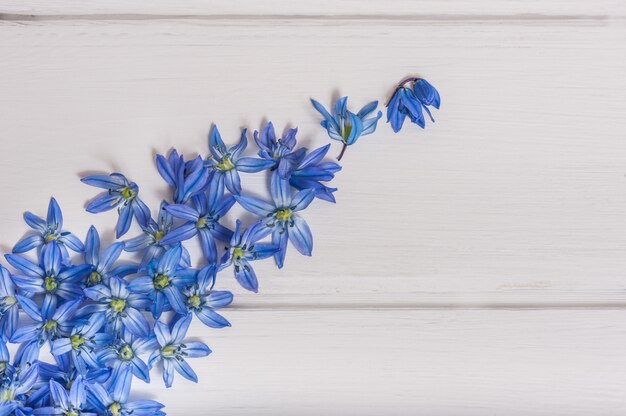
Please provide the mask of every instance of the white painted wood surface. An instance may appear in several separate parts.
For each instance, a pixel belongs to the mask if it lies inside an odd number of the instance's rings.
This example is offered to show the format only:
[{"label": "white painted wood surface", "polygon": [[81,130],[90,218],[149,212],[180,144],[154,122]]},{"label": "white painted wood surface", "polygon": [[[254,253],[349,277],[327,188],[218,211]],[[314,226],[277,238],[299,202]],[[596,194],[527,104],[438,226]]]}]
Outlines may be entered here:
[{"label": "white painted wood surface", "polygon": [[[236,290],[235,306],[224,314],[232,320],[234,328],[214,332],[197,327],[195,333],[216,351],[208,360],[196,361],[201,379],[198,385],[183,382],[167,393],[156,382],[141,391],[163,399],[171,414],[239,414],[552,415],[623,414],[626,410],[626,388],[623,315],[626,304],[626,41],[626,7],[622,1],[393,1],[379,2],[150,2],[0,1],[0,182],[4,197],[0,209],[3,252],[25,232],[21,211],[44,212],[51,193],[61,202],[68,227],[83,236],[90,224],[107,229],[115,217],[84,213],[83,202],[94,193],[77,180],[84,172],[120,170],[139,183],[145,198],[154,207],[166,190],[153,165],[153,155],[174,146],[188,154],[205,151],[210,122],[217,122],[226,141],[235,142],[240,128],[258,129],[266,119],[279,127],[298,125],[300,140],[311,148],[328,142],[308,97],[328,103],[339,94],[348,94],[354,108],[376,97],[383,102],[399,78],[415,72],[434,82],[444,99],[435,124],[422,131],[411,126],[394,136],[387,124],[348,151],[336,182],[338,205],[317,203],[305,214],[316,238],[313,258],[288,256],[285,269],[277,271],[269,261],[259,266],[261,294],[251,296],[237,289],[228,275],[221,276],[220,286]],[[246,175],[244,183],[259,190],[263,180]]]}]

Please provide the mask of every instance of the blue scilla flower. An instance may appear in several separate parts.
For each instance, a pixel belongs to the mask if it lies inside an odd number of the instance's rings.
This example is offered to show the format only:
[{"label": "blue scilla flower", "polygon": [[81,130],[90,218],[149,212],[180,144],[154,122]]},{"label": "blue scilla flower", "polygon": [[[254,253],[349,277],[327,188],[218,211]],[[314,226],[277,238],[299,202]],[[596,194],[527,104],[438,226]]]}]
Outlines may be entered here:
[{"label": "blue scilla flower", "polygon": [[77,416],[95,416],[97,414],[85,411],[88,407],[86,397],[85,382],[82,376],[79,375],[72,383],[69,393],[61,384],[54,380],[49,381],[50,394],[52,401],[52,406],[44,407],[34,410],[34,415],[54,415]]},{"label": "blue scilla flower", "polygon": [[175,149],[172,149],[166,157],[161,155],[156,155],[156,161],[158,172],[173,190],[173,202],[181,204],[187,202],[190,197],[203,191],[206,187],[210,178],[210,172],[205,166],[201,157],[185,162],[184,157],[178,153]]},{"label": "blue scilla flower", "polygon": [[10,359],[9,353],[4,342],[0,339],[0,416],[24,416],[32,414],[32,408],[26,404],[27,397],[31,392],[37,381],[38,375],[38,371],[37,364],[22,366],[14,366],[8,363]]},{"label": "blue scilla flower", "polygon": [[220,328],[232,325],[225,318],[215,311],[231,304],[233,300],[233,294],[228,291],[221,291],[213,290],[216,274],[218,267],[215,263],[205,267],[198,272],[197,283],[187,288],[182,292],[189,312],[194,314],[200,321],[209,327],[214,328]]},{"label": "blue scilla flower", "polygon": [[82,290],[77,282],[81,281],[85,276],[91,272],[93,266],[85,264],[66,267],[62,262],[61,249],[56,245],[50,245],[47,250],[43,250],[40,256],[40,265],[34,263],[18,255],[8,254],[4,256],[10,264],[21,273],[12,276],[15,285],[27,296],[32,297],[33,294],[45,294],[47,297],[52,296],[58,296],[67,300],[73,300],[82,295]]},{"label": "blue scilla flower", "polygon": [[210,156],[205,163],[214,173],[211,182],[224,181],[226,187],[231,193],[236,194],[240,193],[242,189],[239,172],[254,173],[269,169],[274,165],[274,161],[247,157],[241,157],[247,146],[247,130],[243,128],[239,144],[229,148],[226,147],[222,139],[216,126],[214,126],[209,137]]},{"label": "blue scilla flower", "polygon": [[253,196],[241,195],[235,196],[239,204],[248,211],[261,217],[263,226],[272,234],[272,243],[280,249],[273,255],[279,268],[282,268],[287,248],[287,241],[291,241],[293,246],[303,255],[311,256],[313,247],[313,241],[311,232],[306,222],[297,213],[308,207],[315,197],[315,191],[311,189],[299,191],[292,196],[290,183],[274,173],[271,178],[271,195],[273,202],[271,203]]},{"label": "blue scilla flower", "polygon": [[113,243],[100,254],[100,239],[99,234],[95,227],[91,226],[87,234],[85,245],[84,258],[85,264],[93,265],[93,270],[88,276],[85,282],[85,286],[89,287],[103,283],[107,283],[111,276],[123,277],[129,274],[136,273],[138,267],[134,265],[121,265],[114,267],[115,263],[118,259],[124,249],[125,245],[121,242]]},{"label": "blue scilla flower", "polygon": [[242,232],[241,220],[237,220],[236,224],[236,228],[231,239],[228,250],[224,255],[221,260],[223,267],[234,266],[234,274],[236,279],[241,286],[249,291],[258,292],[258,280],[254,270],[251,265],[250,262],[267,258],[279,251],[279,247],[272,244],[257,242],[269,234],[263,222],[259,221]]},{"label": "blue scilla flower", "polygon": [[311,99],[314,108],[325,118],[320,124],[326,129],[330,138],[343,142],[343,147],[338,159],[340,161],[348,145],[354,144],[362,136],[370,134],[374,132],[376,128],[378,120],[383,116],[381,110],[374,117],[366,118],[378,107],[378,101],[371,102],[366,105],[356,114],[350,112],[347,108],[347,97],[342,97],[335,102],[332,116],[318,101]]},{"label": "blue scilla flower", "polygon": [[52,244],[60,247],[65,259],[69,257],[67,248],[77,252],[82,252],[84,247],[81,241],[76,236],[69,232],[62,230],[63,224],[63,216],[60,208],[55,198],[51,198],[48,207],[47,218],[45,220],[29,212],[24,213],[24,220],[36,233],[29,235],[17,243],[13,249],[13,253],[22,253],[27,252],[33,249]]},{"label": "blue scilla flower", "polygon": [[186,267],[181,267],[182,247],[178,244],[170,249],[158,260],[153,260],[148,264],[146,272],[148,274],[136,278],[129,284],[128,288],[133,292],[148,296],[152,301],[151,311],[155,319],[159,318],[161,314],[166,308],[168,304],[175,311],[180,314],[186,314],[187,310],[181,290],[185,287],[191,285],[195,282],[197,271]]},{"label": "blue scilla flower", "polygon": [[341,171],[341,166],[333,162],[324,162],[323,160],[331,145],[326,145],[315,150],[307,154],[293,169],[288,179],[291,186],[299,190],[313,189],[317,198],[335,203],[335,198],[333,194],[337,189],[329,187],[321,182],[330,182],[334,177],[336,172]]},{"label": "blue scilla flower", "polygon": [[15,288],[9,272],[4,266],[0,265],[0,339],[4,338],[9,339],[13,334],[18,326],[19,314],[18,306],[15,292]]},{"label": "blue scilla flower", "polygon": [[149,369],[146,363],[140,357],[140,355],[151,352],[156,348],[158,344],[154,335],[147,337],[138,337],[127,331],[122,331],[122,335],[116,339],[113,343],[98,353],[98,360],[112,368],[112,378],[117,377],[119,373],[130,367],[133,375],[147,383],[150,383]]},{"label": "blue scilla flower", "polygon": [[[420,78],[411,77],[405,79],[399,83],[390,100],[387,105],[387,122],[390,123],[394,132],[398,132],[402,128],[405,118],[408,116],[411,122],[423,128],[425,127],[425,122],[424,111],[428,114],[429,118],[434,122],[434,120],[428,106],[432,106],[438,110],[440,107],[440,96],[437,90],[429,83],[425,80]],[[413,83],[411,87],[404,86],[410,83]]]},{"label": "blue scilla flower", "polygon": [[95,175],[82,178],[81,181],[89,185],[106,190],[107,192],[99,194],[90,202],[86,208],[88,212],[95,213],[105,212],[117,207],[119,216],[116,228],[116,237],[119,238],[129,230],[134,215],[141,228],[147,226],[151,216],[149,208],[141,200],[138,195],[139,190],[138,186],[134,182],[130,182],[124,175],[117,173],[113,173],[109,175]]},{"label": "blue scilla flower", "polygon": [[296,144],[296,140],[297,128],[288,129],[281,138],[277,138],[272,122],[268,122],[266,126],[260,132],[254,131],[254,139],[260,149],[258,153],[260,157],[273,163],[271,169],[277,171],[280,176],[287,179],[291,174],[292,169],[301,161],[306,152],[306,148],[300,148],[294,151]]},{"label": "blue scilla flower", "polygon": [[[167,249],[172,246],[163,243],[162,240],[172,229],[174,218],[165,208],[168,204],[164,201],[161,202],[158,217],[156,221],[151,218],[147,226],[143,228],[143,234],[126,241],[124,249],[128,252],[138,252],[145,251],[138,269],[143,270],[151,260],[160,258]],[[191,266],[191,261],[188,251],[183,247],[182,255],[184,264]]]},{"label": "blue scilla flower", "polygon": [[72,321],[78,308],[82,302],[82,298],[73,301],[69,301],[57,306],[57,299],[54,297],[45,297],[40,309],[33,300],[18,295],[17,298],[21,307],[24,311],[35,323],[22,325],[18,328],[11,339],[11,343],[25,343],[35,341],[40,348],[47,341],[53,341],[62,336],[68,336],[72,329],[73,323]]},{"label": "blue scilla flower", "polygon": [[86,374],[89,369],[96,369],[101,367],[97,360],[97,352],[111,341],[112,337],[110,333],[99,332],[105,323],[106,318],[104,313],[93,313],[86,322],[75,325],[72,330],[69,337],[62,337],[52,341],[51,347],[51,351],[54,356],[69,355],[78,373],[82,375]]},{"label": "blue scilla flower", "polygon": [[[28,399],[28,403],[34,408],[44,407],[49,405],[51,399],[50,380],[54,380],[66,388],[66,390],[70,390],[74,381],[79,375],[68,354],[59,356],[52,356],[55,360],[55,364],[38,361],[37,363],[39,375],[39,379]],[[97,368],[88,371],[81,376],[85,382],[102,384],[110,380],[111,372],[109,368]]]},{"label": "blue scilla flower", "polygon": [[188,314],[173,321],[170,327],[162,322],[156,321],[154,329],[160,347],[151,354],[149,361],[149,365],[151,369],[157,362],[162,361],[164,366],[163,378],[167,388],[171,387],[174,379],[174,370],[190,381],[197,382],[198,380],[197,375],[187,362],[186,358],[206,357],[212,352],[207,345],[201,342],[193,341],[183,342],[192,319],[192,315]]},{"label": "blue scilla flower", "polygon": [[178,204],[169,205],[164,208],[174,217],[186,221],[177,228],[168,233],[161,241],[162,244],[173,244],[187,240],[198,235],[205,258],[209,263],[215,263],[218,258],[216,240],[228,242],[232,236],[232,231],[220,224],[219,220],[228,212],[235,202],[232,196],[224,197],[224,181],[214,181],[209,185],[208,194],[202,193],[191,198],[193,206]]},{"label": "blue scilla flower", "polygon": [[166,415],[160,410],[165,406],[160,403],[152,400],[145,400],[129,401],[130,391],[132,383],[132,373],[130,368],[126,368],[118,376],[114,377],[107,388],[100,384],[87,384],[87,399],[98,415],[123,416],[155,416]]},{"label": "blue scilla flower", "polygon": [[149,299],[136,293],[131,293],[127,287],[128,284],[120,278],[114,276],[109,279],[108,283],[101,284],[85,289],[84,292],[87,297],[97,303],[86,305],[81,311],[81,315],[87,315],[100,312],[104,312],[107,319],[107,328],[117,334],[125,328],[133,334],[138,336],[145,337],[149,336],[150,332],[150,326],[146,318],[141,311],[145,309],[150,303]]}]

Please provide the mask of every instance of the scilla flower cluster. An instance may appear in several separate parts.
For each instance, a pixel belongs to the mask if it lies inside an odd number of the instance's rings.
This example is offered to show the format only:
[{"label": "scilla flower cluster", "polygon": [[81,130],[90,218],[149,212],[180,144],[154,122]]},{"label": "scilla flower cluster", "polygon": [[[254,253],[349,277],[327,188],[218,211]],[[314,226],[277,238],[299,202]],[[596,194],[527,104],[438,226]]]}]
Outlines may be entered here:
[{"label": "scilla flower cluster", "polygon": [[[279,138],[271,122],[253,134],[257,151],[249,152],[248,132],[244,129],[237,144],[227,147],[215,125],[210,132],[208,155],[186,159],[174,149],[156,157],[156,167],[170,193],[170,198],[151,210],[141,199],[139,186],[120,173],[86,176],[81,182],[100,191],[86,204],[89,213],[116,212],[115,242],[104,247],[98,230],[92,226],[84,238],[64,229],[62,209],[53,197],[43,218],[27,211],[23,218],[30,230],[5,258],[11,268],[0,265],[0,416],[19,415],[126,415],[141,416],[164,415],[164,405],[154,400],[135,400],[130,393],[135,382],[149,383],[157,367],[167,388],[173,385],[176,374],[195,382],[199,380],[190,363],[196,358],[208,356],[212,351],[204,343],[187,339],[187,333],[193,319],[212,329],[231,326],[220,310],[232,304],[233,293],[215,289],[217,278],[232,276],[246,291],[258,292],[259,281],[253,264],[271,257],[279,269],[283,267],[288,250],[310,257],[313,250],[313,237],[306,220],[306,209],[317,200],[335,202],[335,189],[328,185],[341,168],[337,163],[325,160],[330,145],[311,150],[297,146],[297,129],[288,129]],[[333,139],[341,140],[345,146],[353,144],[362,135],[373,133],[381,114],[366,118],[376,110],[377,102],[370,103],[355,114],[347,110],[345,97],[336,102],[332,116],[315,100],[314,106],[325,118],[322,124]],[[267,174],[267,198],[253,196],[244,185],[248,174]],[[236,203],[254,215],[255,221],[224,220]],[[186,245],[195,239],[201,245],[201,259],[192,259]],[[40,361],[43,348],[53,356],[53,362]],[[7,344],[15,344],[12,358]]]}]

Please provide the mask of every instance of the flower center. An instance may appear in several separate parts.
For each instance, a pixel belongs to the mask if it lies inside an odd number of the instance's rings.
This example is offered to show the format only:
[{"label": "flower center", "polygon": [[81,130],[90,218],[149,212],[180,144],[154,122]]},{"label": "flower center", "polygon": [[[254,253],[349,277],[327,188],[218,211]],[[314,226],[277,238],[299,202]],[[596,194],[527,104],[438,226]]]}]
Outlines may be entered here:
[{"label": "flower center", "polygon": [[112,310],[116,313],[120,313],[124,311],[126,307],[126,302],[124,299],[116,298],[112,298],[109,305]]},{"label": "flower center", "polygon": [[79,416],[81,415],[81,411],[72,406],[71,406],[69,410],[65,412],[65,416]]},{"label": "flower center", "polygon": [[45,291],[50,293],[54,291],[58,286],[57,280],[56,277],[51,276],[44,278],[44,287]]},{"label": "flower center", "polygon": [[46,244],[52,242],[50,241],[54,241],[58,239],[58,237],[56,234],[52,233],[46,235],[44,239],[44,240]]},{"label": "flower center", "polygon": [[199,296],[195,295],[193,295],[187,298],[189,299],[187,300],[188,304],[191,308],[199,308],[200,306],[201,301]]},{"label": "flower center", "polygon": [[4,374],[6,372],[7,364],[6,362],[0,362],[0,374]]},{"label": "flower center", "polygon": [[120,403],[116,402],[114,402],[108,407],[109,413],[113,416],[118,416],[122,414],[122,407]]},{"label": "flower center", "polygon": [[102,278],[101,274],[95,271],[93,272],[92,272],[88,278],[88,284],[92,286],[94,286],[99,284],[102,282]]},{"label": "flower center", "polygon": [[275,216],[275,217],[278,221],[287,222],[290,220],[293,214],[292,210],[288,208],[287,208],[280,210],[276,211]]},{"label": "flower center", "polygon": [[155,243],[159,243],[160,241],[164,236],[164,232],[159,230],[154,235],[154,241]]},{"label": "flower center", "polygon": [[352,125],[344,125],[342,136],[345,142],[347,140],[350,135],[352,129]]},{"label": "flower center", "polygon": [[10,295],[9,296],[5,296],[0,302],[0,313],[1,313],[13,306],[17,303],[17,301],[15,297]]},{"label": "flower center", "polygon": [[161,349],[161,355],[165,358],[172,358],[176,356],[180,349],[179,345],[173,345],[171,344],[166,346]]},{"label": "flower center", "polygon": [[245,253],[244,252],[242,249],[237,247],[233,249],[232,254],[233,260],[239,260],[243,258],[244,258]]},{"label": "flower center", "polygon": [[227,171],[232,170],[235,166],[232,162],[229,157],[224,157],[217,166],[217,170],[218,169],[224,172]]},{"label": "flower center", "polygon": [[128,200],[132,199],[136,196],[136,192],[129,187],[125,187],[121,192],[121,196],[126,200]]},{"label": "flower center", "polygon": [[48,320],[44,325],[43,327],[46,332],[54,334],[57,332],[58,323],[56,321],[52,320]]},{"label": "flower center", "polygon": [[159,274],[153,278],[153,284],[156,290],[162,290],[169,286],[170,282],[170,278],[167,275]]},{"label": "flower center", "polygon": [[70,339],[72,348],[76,350],[77,349],[78,349],[86,342],[84,338],[80,335],[78,334],[74,334],[76,335],[72,335]]},{"label": "flower center", "polygon": [[196,223],[196,228],[201,229],[206,227],[207,223],[207,218],[205,217],[200,217]]},{"label": "flower center", "polygon": [[124,345],[119,351],[119,356],[123,359],[127,361],[131,361],[134,357],[134,353],[130,346],[126,345]]}]

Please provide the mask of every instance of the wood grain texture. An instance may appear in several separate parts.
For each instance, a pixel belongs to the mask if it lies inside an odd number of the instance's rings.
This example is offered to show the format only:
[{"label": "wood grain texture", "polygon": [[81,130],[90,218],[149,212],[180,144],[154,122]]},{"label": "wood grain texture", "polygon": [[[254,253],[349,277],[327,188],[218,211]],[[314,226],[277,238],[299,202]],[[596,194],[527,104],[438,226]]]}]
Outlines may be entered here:
[{"label": "wood grain texture", "polygon": [[[210,122],[217,122],[227,142],[237,141],[240,127],[257,129],[269,118],[280,128],[297,124],[301,141],[311,148],[329,141],[307,99],[312,96],[326,103],[339,94],[349,94],[354,107],[376,98],[384,100],[397,79],[417,71],[440,87],[444,101],[436,122],[424,131],[411,127],[394,136],[387,124],[346,153],[343,170],[336,180],[339,204],[317,203],[305,214],[315,233],[315,257],[289,256],[285,269],[278,273],[269,261],[259,266],[262,291],[280,298],[242,296],[242,302],[291,303],[292,295],[333,297],[313,302],[417,305],[430,302],[513,303],[625,303],[626,219],[624,118],[624,24],[520,23],[513,25],[396,23],[391,31],[386,23],[324,22],[295,23],[279,19],[274,22],[56,22],[0,25],[0,52],[4,58],[0,74],[3,150],[1,161],[4,189],[14,203],[0,206],[4,242],[16,241],[25,231],[19,213],[28,209],[43,212],[50,194],[56,195],[67,213],[67,226],[83,235],[91,223],[110,228],[114,215],[92,216],[80,210],[92,191],[77,181],[81,172],[120,170],[139,183],[152,207],[167,193],[154,167],[153,154],[176,146],[188,154],[205,151]],[[263,179],[247,175],[243,181],[253,189],[263,189]]]},{"label": "wood grain texture", "polygon": [[[228,273],[219,274],[218,286],[236,291],[234,307],[224,312],[234,327],[212,332],[194,324],[190,332],[214,348],[213,356],[193,362],[201,381],[196,385],[177,379],[175,389],[164,390],[155,371],[151,386],[137,384],[140,397],[160,398],[171,415],[444,415],[622,415],[626,410],[623,312],[626,307],[626,77],[626,9],[623,1],[352,1],[287,2],[117,1],[0,1],[0,156],[2,252],[26,232],[19,214],[27,209],[43,215],[51,193],[61,202],[68,228],[83,236],[93,222],[110,242],[114,214],[94,216],[83,212],[84,202],[95,193],[77,180],[94,171],[122,171],[140,184],[145,200],[155,207],[168,193],[154,166],[154,155],[175,146],[188,155],[205,152],[210,123],[217,123],[227,143],[237,141],[240,128],[258,129],[269,119],[280,129],[298,125],[300,142],[311,148],[329,142],[307,98],[314,97],[325,103],[347,93],[354,108],[374,99],[385,100],[398,79],[416,73],[432,81],[442,93],[443,107],[424,131],[411,126],[394,136],[387,124],[348,151],[336,181],[338,204],[316,203],[305,213],[315,237],[314,257],[308,259],[289,252],[285,268],[278,272],[270,261],[257,264],[261,294],[243,294]],[[262,196],[265,179],[247,174],[243,184]]]},{"label": "wood grain texture", "polygon": [[[140,394],[166,401],[171,415],[201,415],[209,412],[228,415],[247,415],[251,413],[270,416],[307,415],[430,415],[435,416],[468,415],[554,416],[619,415],[626,409],[625,390],[626,355],[622,352],[626,334],[622,325],[623,311],[450,311],[238,311],[226,313],[235,326],[201,338],[216,351],[209,358],[193,360],[194,367],[201,376],[198,385],[177,379],[174,389],[167,390],[160,386],[157,374],[151,385],[137,384]],[[191,326],[195,334],[207,333],[202,327]]]}]

